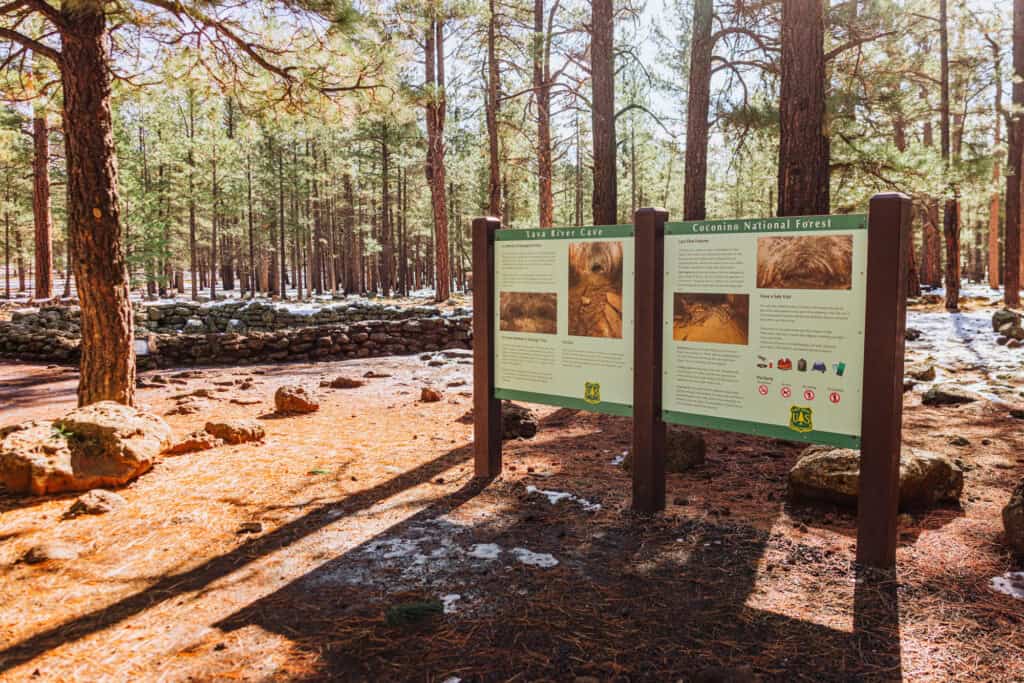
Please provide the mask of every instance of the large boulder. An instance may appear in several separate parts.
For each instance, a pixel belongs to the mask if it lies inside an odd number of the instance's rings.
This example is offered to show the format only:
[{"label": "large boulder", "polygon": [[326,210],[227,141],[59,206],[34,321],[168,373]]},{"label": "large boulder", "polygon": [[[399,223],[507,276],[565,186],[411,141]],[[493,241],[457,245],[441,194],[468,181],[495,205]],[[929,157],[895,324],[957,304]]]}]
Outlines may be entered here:
[{"label": "large boulder", "polygon": [[168,425],[160,418],[114,402],[101,402],[75,410],[53,423],[33,421],[0,430],[0,482],[12,491],[40,495],[68,491],[86,491],[91,489],[121,486],[150,469],[156,459],[170,444],[171,431]]},{"label": "large boulder", "polygon": [[[670,426],[667,428],[665,457],[665,470],[669,473],[682,473],[706,462],[706,443],[703,436],[698,432],[680,427]],[[623,459],[622,466],[627,472],[631,470],[633,453],[629,452]]]},{"label": "large boulder", "polygon": [[529,439],[534,437],[537,433],[539,428],[539,423],[535,413],[526,407],[507,401],[502,404],[502,419],[503,439],[507,440],[519,438]]},{"label": "large boulder", "polygon": [[228,444],[233,445],[263,440],[265,433],[263,426],[255,420],[235,419],[233,420],[212,421],[206,423],[205,428],[206,432]]},{"label": "large boulder", "polygon": [[300,385],[287,385],[279,388],[274,395],[276,412],[286,414],[307,413],[316,412],[319,408],[318,398],[312,390]]},{"label": "large boulder", "polygon": [[65,518],[71,518],[83,515],[93,515],[106,514],[124,506],[127,502],[123,497],[114,492],[101,489],[95,489],[80,496],[71,506],[65,514]]},{"label": "large boulder", "polygon": [[1024,555],[1024,481],[1022,481],[1014,491],[1008,503],[1002,511],[1002,516],[1006,539],[1008,544],[1017,554]]},{"label": "large boulder", "polygon": [[[860,454],[858,450],[817,445],[806,448],[789,474],[789,494],[793,499],[822,501],[844,505],[855,505],[858,498]],[[958,501],[963,489],[963,471],[946,456],[927,451],[904,448],[901,455],[899,480],[900,506],[904,508],[921,508],[945,501]]]},{"label": "large boulder", "polygon": [[934,406],[955,405],[974,402],[980,399],[979,395],[960,386],[953,384],[946,383],[933,386],[922,396],[922,404]]},{"label": "large boulder", "polygon": [[1008,325],[1013,326],[1019,326],[1021,323],[1021,315],[1012,310],[1005,308],[994,312],[992,319],[993,330],[999,332],[1003,327]]}]

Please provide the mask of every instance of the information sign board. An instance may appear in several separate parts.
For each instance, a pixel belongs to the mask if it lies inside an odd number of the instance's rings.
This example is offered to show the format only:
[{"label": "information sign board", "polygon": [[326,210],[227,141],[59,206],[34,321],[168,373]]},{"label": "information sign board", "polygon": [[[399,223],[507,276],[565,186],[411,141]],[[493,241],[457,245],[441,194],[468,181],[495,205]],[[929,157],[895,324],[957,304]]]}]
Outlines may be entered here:
[{"label": "information sign board", "polygon": [[601,226],[593,227],[495,231],[494,241],[494,397],[547,404],[626,416],[632,415],[633,369],[634,250],[632,226]]},{"label": "information sign board", "polygon": [[868,220],[864,214],[669,223],[665,224],[664,257],[662,417],[666,422],[853,448],[860,447],[866,311]]}]

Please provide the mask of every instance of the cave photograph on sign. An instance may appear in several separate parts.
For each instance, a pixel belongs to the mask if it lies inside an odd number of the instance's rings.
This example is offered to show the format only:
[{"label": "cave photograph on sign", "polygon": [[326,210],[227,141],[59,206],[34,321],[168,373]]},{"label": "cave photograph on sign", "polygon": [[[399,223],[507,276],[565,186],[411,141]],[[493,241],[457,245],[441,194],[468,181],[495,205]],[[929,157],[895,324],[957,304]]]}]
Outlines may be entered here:
[{"label": "cave photograph on sign", "polygon": [[680,342],[697,342],[744,345],[749,344],[749,294],[740,294],[675,293],[673,297],[673,340]]},{"label": "cave photograph on sign", "polygon": [[623,251],[622,241],[595,241],[569,244],[569,335],[604,338],[622,338]]},{"label": "cave photograph on sign", "polygon": [[852,281],[852,260],[853,248],[851,235],[800,235],[796,236],[771,236],[759,238],[757,250],[757,288],[762,289],[835,290],[850,290]]},{"label": "cave photograph on sign", "polygon": [[510,332],[557,334],[557,293],[510,292],[500,292],[500,330]]}]

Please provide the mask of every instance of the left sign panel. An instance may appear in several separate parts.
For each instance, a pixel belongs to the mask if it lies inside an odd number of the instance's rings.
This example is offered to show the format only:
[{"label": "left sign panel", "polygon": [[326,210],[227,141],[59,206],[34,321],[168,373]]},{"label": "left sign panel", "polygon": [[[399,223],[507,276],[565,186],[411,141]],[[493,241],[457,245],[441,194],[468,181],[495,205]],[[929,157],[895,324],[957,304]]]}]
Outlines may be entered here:
[{"label": "left sign panel", "polygon": [[627,416],[632,415],[633,361],[634,242],[632,226],[601,226],[597,227],[505,230],[496,232],[495,255],[495,398],[533,402]]}]

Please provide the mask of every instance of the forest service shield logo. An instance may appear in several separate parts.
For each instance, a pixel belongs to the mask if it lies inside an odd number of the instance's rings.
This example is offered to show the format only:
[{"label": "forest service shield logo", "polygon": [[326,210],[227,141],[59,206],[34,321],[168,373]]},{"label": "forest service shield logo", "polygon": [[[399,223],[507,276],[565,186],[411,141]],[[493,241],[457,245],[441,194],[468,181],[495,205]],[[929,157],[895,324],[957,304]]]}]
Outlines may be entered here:
[{"label": "forest service shield logo", "polygon": [[597,404],[601,402],[600,383],[596,382],[585,382],[585,387],[584,400],[588,403],[593,404]]},{"label": "forest service shield logo", "polygon": [[789,428],[795,431],[803,433],[813,431],[813,411],[811,407],[791,406]]}]

